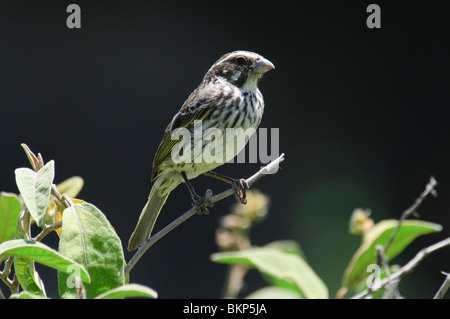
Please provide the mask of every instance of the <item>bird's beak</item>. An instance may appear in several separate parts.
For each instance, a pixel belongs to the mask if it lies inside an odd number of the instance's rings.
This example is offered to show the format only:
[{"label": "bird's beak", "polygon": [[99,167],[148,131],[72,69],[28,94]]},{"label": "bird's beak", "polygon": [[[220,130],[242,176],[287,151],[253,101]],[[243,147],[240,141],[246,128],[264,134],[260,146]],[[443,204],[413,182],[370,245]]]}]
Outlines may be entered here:
[{"label": "bird's beak", "polygon": [[259,57],[254,63],[253,68],[253,72],[259,74],[263,74],[273,69],[275,69],[275,67],[272,62],[262,57]]}]

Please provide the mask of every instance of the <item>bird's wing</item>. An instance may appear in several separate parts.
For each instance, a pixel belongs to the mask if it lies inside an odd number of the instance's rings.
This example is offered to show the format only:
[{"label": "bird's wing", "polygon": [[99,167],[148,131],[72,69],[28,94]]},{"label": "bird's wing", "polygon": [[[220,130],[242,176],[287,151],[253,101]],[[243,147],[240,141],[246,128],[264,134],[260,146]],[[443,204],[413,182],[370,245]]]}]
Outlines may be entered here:
[{"label": "bird's wing", "polygon": [[157,177],[159,166],[171,153],[173,147],[182,140],[182,136],[176,140],[172,139],[171,136],[172,131],[177,128],[185,128],[191,131],[193,130],[195,120],[203,120],[208,117],[215,108],[216,104],[215,99],[207,98],[191,101],[189,99],[186,101],[181,109],[174,117],[166,129],[162,140],[159,146],[153,162],[152,181]]}]

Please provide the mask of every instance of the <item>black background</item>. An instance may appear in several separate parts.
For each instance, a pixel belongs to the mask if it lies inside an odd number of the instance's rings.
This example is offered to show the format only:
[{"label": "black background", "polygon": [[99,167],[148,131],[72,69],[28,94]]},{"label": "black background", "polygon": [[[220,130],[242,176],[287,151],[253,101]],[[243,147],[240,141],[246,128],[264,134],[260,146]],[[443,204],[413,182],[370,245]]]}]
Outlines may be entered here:
[{"label": "black background", "polygon": [[[327,285],[333,298],[340,285],[342,275],[360,239],[348,234],[348,218],[355,207],[371,208],[373,219],[397,218],[423,190],[431,174],[439,181],[437,199],[428,198],[419,211],[421,218],[442,224],[445,229],[440,233],[419,238],[395,261],[401,264],[410,259],[419,249],[448,236],[450,227],[449,77],[449,34],[448,9],[444,1],[420,2],[375,2],[381,6],[381,29],[369,29],[366,25],[368,1],[243,2],[213,1],[197,2],[105,1],[77,1],[81,8],[81,29],[66,28],[68,1],[1,1],[0,6],[0,190],[16,192],[13,169],[29,165],[19,143],[26,143],[35,152],[41,152],[45,160],[56,160],[56,183],[74,175],[81,175],[86,183],[79,197],[101,208],[115,228],[125,247],[149,192],[152,161],[165,127],[214,61],[224,53],[240,49],[255,51],[273,62],[277,68],[265,76],[260,86],[267,104],[261,127],[280,129],[280,151],[287,155],[280,172],[259,182],[255,187],[271,196],[269,217],[252,230],[252,244],[261,245],[280,239],[294,239],[301,245],[310,264]],[[228,212],[233,198],[215,205],[210,216],[195,216],[152,247],[132,271],[130,281],[147,285],[158,291],[161,298],[220,298],[226,267],[211,262],[208,256],[218,250],[213,240],[218,218]],[[406,298],[432,298],[444,278],[439,271],[450,271],[448,248],[428,258],[399,285]],[[161,228],[190,207],[189,194],[180,186],[171,194],[155,228]],[[239,177],[251,176],[260,164],[229,164],[218,169],[221,173]],[[202,176],[193,182],[198,191],[211,188],[217,193],[226,187]],[[49,297],[57,297],[55,272],[43,274]],[[251,272],[244,296],[265,284],[256,272]],[[46,241],[51,245],[58,245],[54,233]],[[133,255],[126,253],[126,261]]]}]

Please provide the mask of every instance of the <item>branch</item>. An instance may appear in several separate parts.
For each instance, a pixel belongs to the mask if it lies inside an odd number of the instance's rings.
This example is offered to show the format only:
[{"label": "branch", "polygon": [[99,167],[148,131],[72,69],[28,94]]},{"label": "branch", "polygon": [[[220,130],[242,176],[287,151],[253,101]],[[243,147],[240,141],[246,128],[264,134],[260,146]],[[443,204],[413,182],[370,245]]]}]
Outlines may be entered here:
[{"label": "branch", "polygon": [[0,272],[0,278],[6,285],[10,289],[12,293],[17,293],[19,290],[19,286],[18,281],[16,276],[14,276],[12,280],[8,278],[14,261],[14,256],[9,256],[5,263],[4,270]]},{"label": "branch", "polygon": [[[421,205],[428,195],[432,194],[435,198],[438,195],[435,189],[438,184],[434,177],[432,175],[429,181],[426,186],[424,190],[410,207],[403,212],[398,221],[398,224],[384,247],[380,245],[377,248],[377,264],[384,267],[386,274],[385,280],[387,281],[386,288],[388,292],[388,287],[392,282],[392,286],[397,292],[396,287],[399,281],[395,280],[392,280],[390,274],[389,265],[385,253],[389,249],[395,238],[398,232],[401,227],[403,221],[413,215]],[[374,291],[370,287],[367,296],[371,296]]]},{"label": "branch", "polygon": [[[128,263],[125,269],[125,275],[127,275],[147,250],[154,244],[159,240],[166,235],[172,230],[178,226],[197,213],[196,207],[195,209],[194,207],[187,211],[164,228],[153,236],[147,239],[141,246]],[[256,173],[252,176],[245,180],[249,186],[250,186],[257,181],[263,177],[269,174],[275,173],[278,169],[279,165],[284,159],[284,154],[281,154],[278,158],[263,167]],[[228,197],[234,194],[235,192],[233,188],[227,190],[216,195],[209,197],[213,204]]]},{"label": "branch", "polygon": [[433,299],[442,299],[450,286],[450,274],[448,273],[444,273],[443,271],[443,273],[446,277],[443,283],[436,294],[435,295]]},{"label": "branch", "polygon": [[432,175],[429,182],[426,186],[425,189],[411,206],[403,212],[400,218],[397,226],[384,248],[384,254],[388,250],[396,236],[400,228],[403,221],[410,216],[415,213],[420,206],[428,195],[432,194],[435,198],[437,195],[435,188],[438,184],[434,177]]},{"label": "branch", "polygon": [[44,238],[50,233],[58,228],[62,227],[62,221],[59,221],[59,222],[49,225],[44,225],[44,227],[42,231],[37,236],[32,239],[34,241],[42,241],[43,237]]},{"label": "branch", "polygon": [[421,262],[430,254],[446,246],[450,246],[450,237],[445,239],[421,250],[406,264],[402,267],[396,272],[390,275],[390,277],[382,279],[376,287],[372,287],[371,289],[367,289],[356,295],[351,298],[353,299],[360,299],[364,298],[385,287],[392,281],[394,281],[407,274],[410,272]]}]

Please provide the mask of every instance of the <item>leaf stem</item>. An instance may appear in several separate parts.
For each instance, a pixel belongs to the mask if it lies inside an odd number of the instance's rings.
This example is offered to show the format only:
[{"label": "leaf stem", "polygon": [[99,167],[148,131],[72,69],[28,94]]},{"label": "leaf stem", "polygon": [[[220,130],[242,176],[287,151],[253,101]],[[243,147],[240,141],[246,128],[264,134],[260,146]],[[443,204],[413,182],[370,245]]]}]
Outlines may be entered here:
[{"label": "leaf stem", "polygon": [[49,225],[45,225],[43,228],[43,229],[37,236],[32,239],[34,241],[40,241],[44,238],[50,233],[58,228],[62,226],[62,221],[59,221],[59,222]]}]

